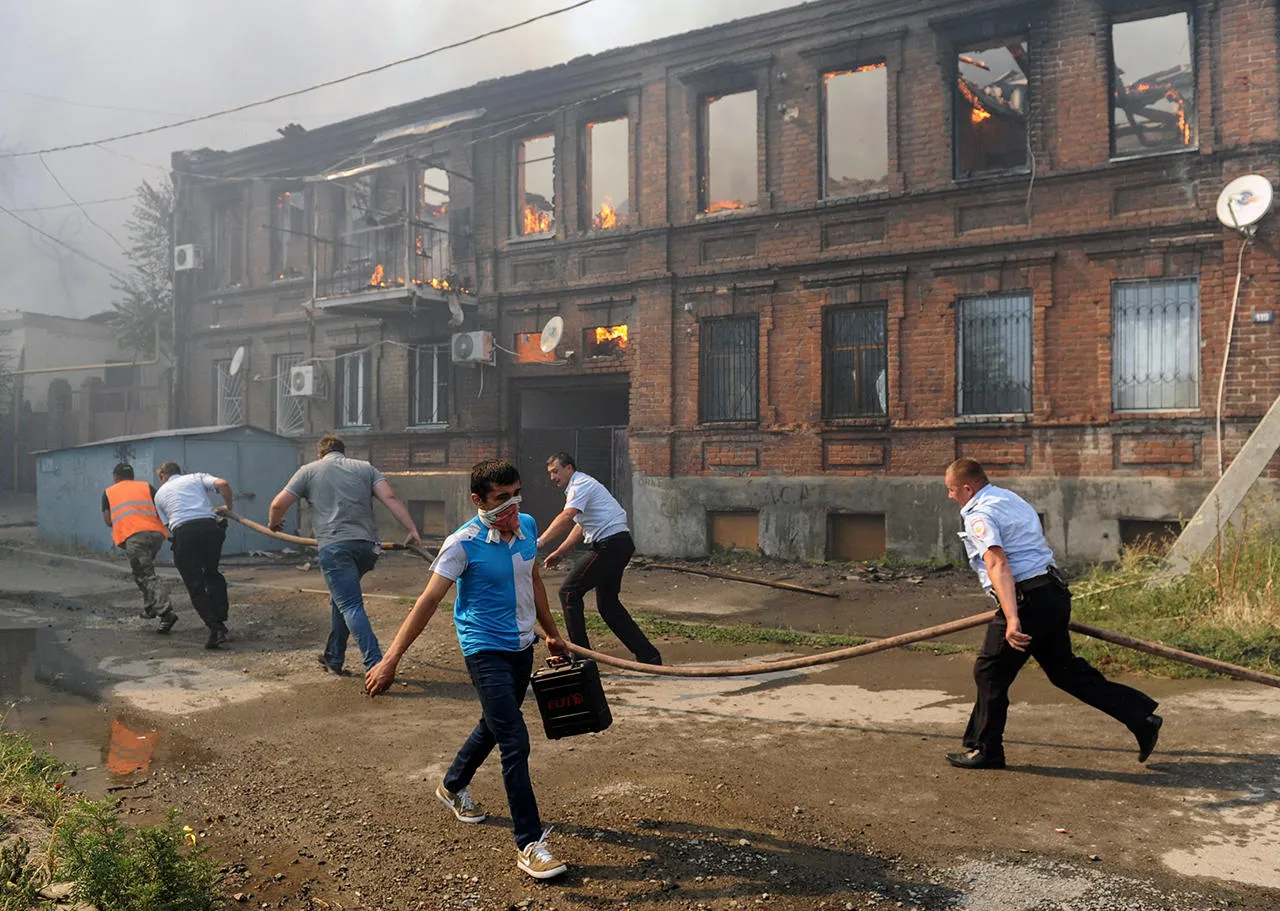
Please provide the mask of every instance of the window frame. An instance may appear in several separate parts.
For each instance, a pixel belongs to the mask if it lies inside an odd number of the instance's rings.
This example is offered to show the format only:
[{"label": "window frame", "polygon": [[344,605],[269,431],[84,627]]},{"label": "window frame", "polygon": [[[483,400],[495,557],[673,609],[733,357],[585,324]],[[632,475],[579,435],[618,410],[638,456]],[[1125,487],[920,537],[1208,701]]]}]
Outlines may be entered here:
[{"label": "window frame", "polygon": [[[956,317],[956,401],[955,405],[957,418],[985,418],[1015,415],[1029,416],[1033,414],[1035,397],[1035,308],[1034,289],[1028,288],[1012,291],[999,291],[964,295],[957,298],[955,307]],[[1003,298],[1026,298],[1026,354],[1025,375],[1027,380],[1026,389],[1026,408],[1017,410],[983,410],[965,411],[965,360],[963,307],[968,303],[976,301],[990,301]]]},{"label": "window frame", "polygon": [[[409,372],[410,388],[410,400],[409,427],[415,429],[448,427],[450,418],[453,383],[451,353],[451,344],[447,341],[428,341],[415,342],[410,348]],[[422,357],[427,349],[433,350],[432,368],[433,372],[431,416],[430,420],[422,420],[421,383]],[[445,381],[439,381],[442,375]]]},{"label": "window frame", "polygon": [[[698,418],[700,424],[759,424],[761,410],[760,403],[761,376],[760,361],[760,318],[758,313],[743,313],[706,318],[699,321],[698,404]],[[711,415],[709,398],[711,385],[708,381],[711,359],[714,355],[710,342],[717,326],[735,323],[750,324],[752,331],[748,336],[751,340],[751,348],[755,358],[752,367],[754,384],[753,397],[753,413],[748,416],[729,416]]]},{"label": "window frame", "polygon": [[[273,406],[272,424],[277,434],[288,437],[298,437],[306,434],[308,410],[305,397],[289,396],[291,368],[309,363],[306,355],[300,352],[285,352],[272,355],[276,384]],[[295,410],[297,419],[297,427],[281,425],[287,409]],[[299,404],[291,405],[292,400],[297,400]]]},{"label": "window frame", "polygon": [[[1199,128],[1200,92],[1200,67],[1198,47],[1199,33],[1195,4],[1184,0],[1167,0],[1167,2],[1151,2],[1135,8],[1128,7],[1118,8],[1112,3],[1107,15],[1106,26],[1106,83],[1109,161],[1116,163],[1157,158],[1164,156],[1194,153],[1200,151],[1201,133]],[[1180,147],[1151,152],[1135,152],[1118,154],[1116,148],[1116,108],[1114,91],[1116,72],[1114,28],[1118,25],[1159,18],[1181,13],[1187,17],[1187,41],[1194,96],[1186,119],[1193,135],[1191,143]]]},{"label": "window frame", "polygon": [[[817,68],[817,77],[821,86],[818,112],[819,124],[818,199],[826,204],[851,200],[872,199],[887,195],[893,182],[893,116],[894,94],[891,77],[891,62],[888,54],[883,52],[854,58],[846,64],[829,63]],[[883,68],[885,83],[885,175],[883,188],[866,192],[846,195],[832,195],[828,193],[830,121],[828,85],[828,77],[840,70],[859,71],[862,67],[872,67]]]},{"label": "window frame", "polygon": [[[372,428],[373,396],[373,365],[372,350],[366,347],[339,352],[335,358],[335,428],[347,430]],[[349,421],[348,372],[352,363],[359,363],[360,371],[357,379],[358,411],[356,421]]]},{"label": "window frame", "polygon": [[[889,381],[888,372],[889,350],[888,301],[869,301],[867,302],[833,304],[822,308],[822,412],[824,420],[837,422],[846,420],[887,419],[889,414]],[[837,411],[834,399],[834,358],[837,350],[831,346],[833,331],[832,322],[841,315],[856,312],[878,312],[881,322],[882,343],[878,346],[883,353],[885,377],[885,392],[883,409],[876,412],[865,412],[857,409],[850,411]],[[854,393],[855,400],[860,399],[862,390],[860,383]],[[870,348],[874,346],[849,346],[853,347]],[[858,373],[855,368],[855,380]]]},{"label": "window frame", "polygon": [[[289,184],[273,186],[271,193],[268,226],[268,282],[304,279],[311,269],[309,218],[311,210],[311,195],[306,187]],[[288,207],[289,222],[282,225],[279,198],[285,195],[299,196],[303,202],[300,207],[293,206],[291,201]],[[297,274],[288,274],[291,265],[290,247],[297,243],[302,243],[304,251],[302,268],[296,270]],[[292,224],[292,217],[295,209],[301,212],[302,231],[295,230]]]},{"label": "window frame", "polygon": [[[510,237],[518,241],[554,238],[559,228],[558,210],[562,204],[559,188],[560,179],[561,145],[559,131],[550,125],[547,129],[531,131],[514,140],[510,146],[510,178],[511,182],[510,205],[511,226]],[[528,163],[521,160],[521,151],[526,143],[543,139],[548,137],[552,139],[551,170],[552,195],[550,202],[549,228],[545,231],[526,233],[522,232],[522,186],[527,199],[527,179],[521,180],[521,169],[527,167]],[[536,159],[536,163],[546,159]]]},{"label": "window frame", "polygon": [[[578,180],[578,229],[580,233],[609,235],[629,227],[634,223],[637,207],[635,197],[635,119],[628,107],[595,111],[580,121],[578,140],[579,175]],[[594,223],[596,212],[593,204],[595,177],[594,171],[592,129],[596,126],[625,120],[627,129],[625,143],[627,159],[625,181],[627,197],[627,214],[616,214],[616,223],[610,227],[596,227]]]},{"label": "window frame", "polygon": [[[761,139],[766,127],[761,118],[762,94],[758,78],[752,76],[701,87],[696,95],[696,169],[695,173],[696,193],[696,213],[698,218],[719,217],[740,213],[755,213],[762,210],[762,200],[767,194],[762,191],[763,173],[767,152],[762,156]],[[755,142],[755,187],[752,201],[738,209],[726,209],[715,212],[709,212],[711,183],[711,138],[710,105],[716,100],[750,92],[755,96],[755,122],[753,127]]]},{"label": "window frame", "polygon": [[[1036,63],[1035,46],[1033,39],[1034,24],[1025,22],[1019,30],[992,30],[990,34],[971,34],[953,37],[948,46],[949,57],[950,137],[952,164],[952,180],[958,182],[977,181],[1005,176],[1022,175],[1032,172],[1035,155],[1034,146],[1034,128],[1035,100],[1038,94],[1037,80],[1035,76]],[[960,56],[968,48],[979,43],[992,47],[1003,42],[1002,35],[1010,39],[1019,38],[1027,45],[1026,127],[1026,138],[1024,163],[1016,166],[991,168],[966,172],[961,169],[961,146],[959,134],[961,126]]]},{"label": "window frame", "polygon": [[[1111,282],[1111,317],[1110,321],[1111,343],[1111,368],[1110,372],[1111,392],[1110,406],[1113,413],[1123,415],[1168,412],[1182,413],[1199,411],[1201,407],[1203,366],[1202,362],[1203,316],[1201,276],[1193,275],[1181,275],[1139,279],[1116,279]],[[1195,297],[1194,304],[1195,311],[1191,323],[1194,334],[1187,346],[1190,356],[1190,363],[1195,371],[1194,379],[1195,389],[1192,404],[1161,406],[1119,407],[1117,373],[1121,359],[1117,356],[1118,316],[1117,292],[1124,287],[1171,285],[1183,282],[1193,283]]]},{"label": "window frame", "polygon": [[[246,402],[245,365],[242,365],[239,375],[235,377],[230,377],[229,370],[234,358],[220,358],[213,361],[214,387],[213,417],[215,426],[243,426],[247,424]],[[228,385],[239,388],[234,398],[240,419],[236,423],[224,422],[222,418],[224,410],[224,391]]]}]

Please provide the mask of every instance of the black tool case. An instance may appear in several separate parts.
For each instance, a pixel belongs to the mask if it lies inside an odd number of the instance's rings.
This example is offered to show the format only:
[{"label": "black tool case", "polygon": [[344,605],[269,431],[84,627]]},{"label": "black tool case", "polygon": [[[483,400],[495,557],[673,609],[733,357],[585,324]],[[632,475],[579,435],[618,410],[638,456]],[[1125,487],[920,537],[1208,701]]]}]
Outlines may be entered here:
[{"label": "black tool case", "polygon": [[603,731],[611,725],[612,717],[604,693],[597,664],[592,660],[548,659],[548,666],[535,672],[531,678],[531,684],[543,722],[546,736],[553,739]]}]

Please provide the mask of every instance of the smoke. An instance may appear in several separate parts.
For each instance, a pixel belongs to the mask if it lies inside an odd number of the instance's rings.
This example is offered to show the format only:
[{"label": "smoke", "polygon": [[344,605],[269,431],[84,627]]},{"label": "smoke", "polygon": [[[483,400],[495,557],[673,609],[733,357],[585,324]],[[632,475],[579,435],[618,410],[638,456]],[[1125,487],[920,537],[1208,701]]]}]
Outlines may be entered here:
[{"label": "smoke", "polygon": [[[478,4],[470,0],[370,0],[354,5],[347,0],[222,0],[214,4],[176,4],[166,0],[135,0],[127,4],[88,4],[75,0],[6,4],[5,27],[0,33],[0,58],[6,62],[0,84],[0,146],[28,150],[143,128],[289,90],[408,55],[565,5],[565,0]],[[143,179],[154,181],[167,169],[172,150],[207,147],[229,149],[276,138],[276,128],[293,121],[309,128],[496,77],[796,4],[794,0],[599,0],[587,7],[464,48],[295,99],[205,123],[114,144],[48,156],[47,163],[67,190],[81,203],[129,195]],[[111,275],[0,213],[0,307],[83,316],[109,309]],[[121,272],[127,268],[119,247],[75,208],[35,159],[0,160],[0,205],[20,210],[52,206],[68,207],[20,214],[31,223]],[[94,221],[123,241],[132,200],[90,206]],[[51,36],[75,53],[50,54]]]}]

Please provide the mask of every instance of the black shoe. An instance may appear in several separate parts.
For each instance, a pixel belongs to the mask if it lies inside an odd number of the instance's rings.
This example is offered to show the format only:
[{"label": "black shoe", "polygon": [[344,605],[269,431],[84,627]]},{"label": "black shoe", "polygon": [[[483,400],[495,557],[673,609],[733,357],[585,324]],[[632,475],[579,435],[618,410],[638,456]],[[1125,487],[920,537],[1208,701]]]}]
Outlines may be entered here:
[{"label": "black shoe", "polygon": [[142,618],[147,619],[155,618],[157,614],[154,608],[149,606],[144,606],[141,613]]},{"label": "black shoe", "polygon": [[170,610],[161,616],[158,632],[162,634],[168,634],[178,620],[178,616],[175,611]]},{"label": "black shoe", "polygon": [[1139,748],[1138,762],[1144,763],[1152,753],[1159,739],[1159,733],[1163,723],[1163,717],[1153,714],[1143,720],[1141,728],[1133,731],[1137,740]]},{"label": "black shoe", "polygon": [[656,652],[649,657],[644,659],[637,656],[637,662],[639,663],[656,666],[661,666],[663,662],[660,654]]},{"label": "black shoe", "polygon": [[228,640],[228,631],[224,625],[219,625],[218,627],[211,629],[209,637],[205,645],[205,649],[218,649]]},{"label": "black shoe", "polygon": [[317,662],[322,669],[328,673],[338,676],[350,676],[342,667],[336,667],[328,663],[324,655],[321,654],[317,656]]},{"label": "black shoe", "polygon": [[959,768],[972,769],[1004,769],[1006,764],[1003,756],[989,756],[979,749],[973,749],[968,751],[947,754],[946,759],[952,765]]}]

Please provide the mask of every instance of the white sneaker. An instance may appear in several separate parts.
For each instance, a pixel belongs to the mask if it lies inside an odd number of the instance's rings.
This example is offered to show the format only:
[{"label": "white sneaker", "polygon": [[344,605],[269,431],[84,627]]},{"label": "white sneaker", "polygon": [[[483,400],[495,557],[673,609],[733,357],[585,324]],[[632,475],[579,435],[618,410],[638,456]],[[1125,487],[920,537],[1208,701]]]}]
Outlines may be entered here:
[{"label": "white sneaker", "polygon": [[545,843],[552,829],[548,828],[543,833],[540,839],[525,846],[517,855],[517,865],[520,870],[537,879],[549,879],[563,874],[567,869],[567,865],[554,857]]},{"label": "white sneaker", "polygon": [[441,782],[435,792],[439,800],[451,809],[457,819],[464,823],[480,823],[486,820],[487,816],[478,808],[470,796],[467,787],[455,794],[451,793]]}]

